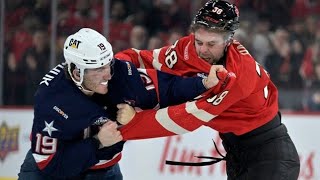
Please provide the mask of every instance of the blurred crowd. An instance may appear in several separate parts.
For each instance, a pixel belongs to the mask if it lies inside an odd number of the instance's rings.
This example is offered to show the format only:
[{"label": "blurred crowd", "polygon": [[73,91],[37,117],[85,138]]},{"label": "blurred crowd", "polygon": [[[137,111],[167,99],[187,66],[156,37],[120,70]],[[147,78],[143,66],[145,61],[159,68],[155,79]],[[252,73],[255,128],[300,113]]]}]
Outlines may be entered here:
[{"label": "blurred crowd", "polygon": [[[240,29],[236,31],[235,38],[243,44],[255,58],[257,62],[263,65],[270,74],[272,79],[279,89],[279,104],[281,109],[297,111],[320,111],[320,1],[316,0],[229,0],[238,6],[240,11]],[[55,44],[56,64],[63,61],[62,49],[66,36],[84,27],[90,27],[102,33],[107,32],[105,35],[112,45],[115,53],[128,48],[147,49],[153,49],[172,44],[181,37],[189,34],[189,26],[196,11],[204,4],[207,0],[110,0],[110,5],[108,25],[108,32],[104,30],[104,19],[103,0],[57,0],[57,24],[56,28],[57,36]],[[50,42],[52,11],[52,1],[46,0],[6,0],[5,2],[4,73],[3,97],[4,105],[33,105],[33,95],[41,78],[50,68]]]}]

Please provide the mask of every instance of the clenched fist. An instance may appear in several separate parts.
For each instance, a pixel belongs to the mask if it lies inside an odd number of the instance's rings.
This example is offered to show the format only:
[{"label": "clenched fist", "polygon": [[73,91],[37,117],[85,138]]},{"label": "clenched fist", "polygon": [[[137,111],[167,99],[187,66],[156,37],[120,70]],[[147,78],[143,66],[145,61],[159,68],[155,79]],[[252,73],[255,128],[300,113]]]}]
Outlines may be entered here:
[{"label": "clenched fist", "polygon": [[100,130],[97,135],[98,140],[99,140],[103,147],[111,146],[112,145],[116,143],[121,141],[123,138],[120,132],[117,128],[118,126],[116,122],[109,121],[107,122],[101,126]]},{"label": "clenched fist", "polygon": [[219,74],[226,74],[228,71],[221,65],[212,65],[208,76],[207,78],[203,80],[203,83],[206,88],[209,89],[215,86],[219,83]]},{"label": "clenched fist", "polygon": [[117,107],[118,108],[117,115],[117,121],[121,124],[125,125],[129,123],[133,118],[136,112],[134,108],[131,106],[127,104],[123,103],[122,104],[118,104]]}]

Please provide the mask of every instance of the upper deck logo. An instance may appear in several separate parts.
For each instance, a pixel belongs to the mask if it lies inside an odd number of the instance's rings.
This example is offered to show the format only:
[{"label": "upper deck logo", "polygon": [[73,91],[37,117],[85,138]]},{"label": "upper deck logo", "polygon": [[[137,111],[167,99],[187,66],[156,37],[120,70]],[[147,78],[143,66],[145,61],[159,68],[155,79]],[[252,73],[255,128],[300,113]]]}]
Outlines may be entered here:
[{"label": "upper deck logo", "polygon": [[10,152],[18,151],[19,145],[19,140],[18,142],[19,134],[19,127],[17,126],[9,128],[5,122],[1,122],[3,123],[0,126],[0,160],[3,161]]}]

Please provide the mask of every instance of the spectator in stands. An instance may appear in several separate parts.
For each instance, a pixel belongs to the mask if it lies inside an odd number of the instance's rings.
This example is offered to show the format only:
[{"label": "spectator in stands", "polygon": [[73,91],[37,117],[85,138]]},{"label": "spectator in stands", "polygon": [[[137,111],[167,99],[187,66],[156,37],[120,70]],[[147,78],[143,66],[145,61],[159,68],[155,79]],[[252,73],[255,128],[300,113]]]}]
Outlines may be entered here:
[{"label": "spectator in stands", "polygon": [[304,19],[295,19],[292,24],[290,34],[290,39],[293,40],[297,40],[301,42],[302,42],[303,50],[304,52],[306,49],[306,45],[307,47],[308,41],[306,31]]},{"label": "spectator in stands", "polygon": [[35,3],[33,11],[35,15],[36,16],[38,17],[42,25],[47,26],[50,24],[51,20],[51,1],[43,0],[36,0]]},{"label": "spectator in stands", "polygon": [[306,31],[306,35],[307,41],[309,44],[312,44],[315,38],[317,29],[319,29],[318,26],[319,28],[318,24],[320,21],[318,23],[318,18],[315,16],[309,15],[311,16],[309,16],[305,19],[304,19]]},{"label": "spectator in stands", "polygon": [[48,44],[48,37],[46,29],[40,28],[35,30],[33,34],[33,43],[32,47],[28,48],[23,55],[21,64],[19,68],[21,69],[26,80],[26,81],[24,89],[25,104],[29,105],[33,105],[34,94],[41,80],[41,79],[46,73],[49,69],[50,50]]},{"label": "spectator in stands", "polygon": [[[150,11],[151,14],[149,15],[147,20],[148,28],[149,33],[153,35],[154,34],[158,34],[156,33],[163,32],[168,33],[169,29],[175,28],[188,29],[189,24],[191,17],[190,19],[190,14],[186,10],[182,8],[180,4],[182,3],[177,0],[154,0],[153,3],[152,9]],[[185,4],[189,2],[181,1]]]},{"label": "spectator in stands", "polygon": [[[320,30],[319,28],[317,37],[314,41],[307,49],[305,53],[302,61],[302,65],[300,69],[300,73],[305,82],[308,83],[308,82],[313,80],[316,76],[315,72],[314,67],[315,64],[320,61]],[[307,86],[308,86],[308,84],[304,84]]]},{"label": "spectator in stands", "polygon": [[18,68],[17,65],[14,54],[10,51],[6,51],[4,57],[4,68],[3,75],[0,77],[3,78],[3,88],[4,86],[3,93],[3,97],[4,105],[24,105],[24,92],[23,85],[25,81],[21,72]]},{"label": "spectator in stands", "polygon": [[175,43],[175,41],[176,41],[182,37],[184,36],[183,30],[182,30],[178,28],[175,28],[170,31],[169,32],[167,43],[166,45],[170,45]]},{"label": "spectator in stands", "polygon": [[148,33],[146,28],[142,26],[136,25],[136,27],[135,25],[131,31],[130,36],[130,47],[137,49],[147,49]]},{"label": "spectator in stands", "polygon": [[289,82],[290,64],[290,49],[289,38],[289,34],[287,30],[283,28],[278,28],[274,33],[270,35],[270,39],[272,44],[272,51],[266,58],[265,67],[267,71],[271,74],[271,78],[274,83],[280,88],[283,87],[287,87]]},{"label": "spectator in stands", "polygon": [[239,29],[235,32],[234,37],[235,40],[239,41],[242,45],[246,47],[246,49],[250,51],[252,48],[251,49],[252,40],[252,36],[247,35],[251,32],[250,26],[250,22],[248,21],[243,20],[240,26],[239,25]]},{"label": "spectator in stands", "polygon": [[130,40],[130,33],[132,29],[133,28],[131,23],[125,22],[125,20],[127,16],[127,10],[125,4],[123,0],[116,0],[111,3],[110,13],[109,30],[108,35],[106,35],[113,46],[114,53],[115,52],[117,52],[126,48],[129,48],[130,44],[128,43]]},{"label": "spectator in stands", "polygon": [[32,15],[28,15],[24,17],[23,23],[16,27],[13,38],[11,42],[11,49],[14,54],[14,58],[18,64],[21,60],[22,56],[26,49],[27,49],[32,46],[32,34],[33,28],[40,25],[40,24],[37,17]]},{"label": "spectator in stands", "polygon": [[[82,27],[88,27],[93,28],[100,32],[102,32],[103,28],[103,21],[101,11],[98,7],[100,7],[95,5],[95,6],[91,3],[95,1],[83,0],[75,0],[75,5],[69,2],[62,2],[62,4],[67,4],[70,15],[67,16],[67,19],[64,25],[73,32],[78,30]],[[60,10],[62,9],[59,6]]]},{"label": "spectator in stands", "polygon": [[266,57],[271,53],[272,47],[271,42],[269,38],[270,32],[270,23],[269,19],[266,14],[261,14],[258,19],[256,23],[256,25],[254,29],[255,32],[252,38],[252,50],[251,52],[253,56],[260,64],[264,66],[265,65]]},{"label": "spectator in stands", "polygon": [[147,49],[156,49],[161,47],[165,45],[164,44],[162,40],[159,36],[153,36],[149,38],[148,43]]},{"label": "spectator in stands", "polygon": [[64,61],[63,52],[64,47],[64,43],[68,35],[67,32],[59,32],[57,33],[56,48],[56,58],[57,62],[55,63],[62,63]]},{"label": "spectator in stands", "polygon": [[290,40],[290,50],[291,48],[290,57],[290,64],[289,83],[289,88],[292,89],[299,89],[303,88],[303,83],[300,73],[299,75],[299,70],[301,66],[305,48],[304,48],[302,40],[297,38],[295,38]]},{"label": "spectator in stands", "polygon": [[305,110],[319,110],[319,104],[320,74],[320,29],[318,29],[316,37],[316,40],[314,40],[313,44],[309,46],[307,50],[303,59],[302,65],[300,69],[300,73],[304,81],[303,80],[305,87],[305,97],[304,106]]},{"label": "spectator in stands", "polygon": [[290,50],[291,48],[290,57],[290,65],[291,63],[290,77],[289,81],[295,83],[290,83],[291,86],[289,88],[296,91],[300,89],[301,90],[304,86],[302,78],[299,72],[302,64],[303,58],[305,54],[307,43],[307,38],[305,32],[304,26],[304,22],[300,19],[298,19],[293,22],[290,35]]},{"label": "spectator in stands", "polygon": [[309,93],[310,95],[311,96],[307,97],[307,110],[312,111],[320,111],[320,61],[317,61],[314,65],[315,75],[316,75],[314,80],[311,85],[309,89]]},{"label": "spectator in stands", "polygon": [[295,0],[291,9],[291,16],[294,18],[301,18],[305,19],[307,16],[312,15],[318,15],[320,12],[320,1],[316,0]]},{"label": "spectator in stands", "polygon": [[78,27],[72,26],[74,27],[70,27],[69,22],[68,22],[71,15],[71,13],[67,6],[65,4],[61,3],[60,3],[57,8],[57,36],[58,36],[63,33],[68,34],[75,31]]},{"label": "spectator in stands", "polygon": [[[268,13],[269,15],[268,17],[270,22],[272,22],[271,27],[272,25],[272,29],[275,29],[279,27],[285,27],[291,23],[291,14],[290,10],[294,2],[293,0],[279,0],[275,1],[269,0],[263,1],[251,0],[251,2],[255,5],[253,5],[256,11],[256,12],[263,13]],[[270,12],[271,10],[272,12],[272,13]]]},{"label": "spectator in stands", "polygon": [[[6,44],[7,50],[5,58],[5,66],[4,71],[9,73],[3,76],[5,85],[6,84],[5,88],[9,88],[6,90],[4,90],[5,96],[4,100],[5,104],[18,105],[25,105],[24,91],[25,93],[24,87],[26,83],[26,78],[23,72],[25,70],[20,68],[22,61],[22,57],[25,51],[32,46],[32,31],[35,27],[39,25],[39,22],[37,17],[31,14],[23,16],[23,21],[14,28],[15,30],[7,34],[11,34],[14,36],[10,37],[6,36],[6,38],[9,38]],[[10,29],[14,27],[8,27],[8,28]]]}]

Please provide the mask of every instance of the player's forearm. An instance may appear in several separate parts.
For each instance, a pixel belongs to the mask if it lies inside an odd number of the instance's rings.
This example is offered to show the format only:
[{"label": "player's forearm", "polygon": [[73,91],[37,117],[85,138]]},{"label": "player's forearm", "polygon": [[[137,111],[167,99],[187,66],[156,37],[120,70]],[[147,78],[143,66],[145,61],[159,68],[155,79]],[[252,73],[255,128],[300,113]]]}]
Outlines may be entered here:
[{"label": "player's forearm", "polygon": [[[202,78],[198,77],[186,78],[175,76],[165,81],[160,81],[159,87],[160,107],[166,107],[171,105],[175,105],[183,103],[187,101],[193,100],[193,99],[203,93],[207,90],[203,83],[202,82]],[[161,83],[162,82],[168,83],[168,87],[164,88],[163,87]]]},{"label": "player's forearm", "polygon": [[[120,130],[124,139],[126,140],[135,139],[140,139],[160,137],[168,136],[187,133],[193,131],[198,128],[212,120],[222,112],[230,105],[224,101],[222,105],[216,106],[211,102],[212,99],[221,95],[214,95],[212,90],[202,94],[203,97],[197,101],[193,101],[157,110],[146,110],[136,113],[131,121]],[[222,97],[213,103],[220,103],[218,100],[222,100]]]},{"label": "player's forearm", "polygon": [[175,134],[165,129],[158,123],[154,117],[156,111],[154,110],[147,110],[137,113],[136,113],[135,117],[126,125],[122,127],[121,127],[120,131],[124,140],[125,140],[146,139],[151,138],[161,137],[175,135]]},{"label": "player's forearm", "polygon": [[198,128],[204,124],[196,117],[189,114],[183,109],[180,108],[186,104],[180,104],[182,105],[174,106],[169,108],[165,108],[158,110],[146,110],[135,114],[134,118],[127,125],[123,126],[120,130],[124,140],[143,139],[161,137],[187,133],[192,131]]}]

